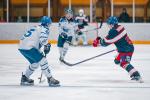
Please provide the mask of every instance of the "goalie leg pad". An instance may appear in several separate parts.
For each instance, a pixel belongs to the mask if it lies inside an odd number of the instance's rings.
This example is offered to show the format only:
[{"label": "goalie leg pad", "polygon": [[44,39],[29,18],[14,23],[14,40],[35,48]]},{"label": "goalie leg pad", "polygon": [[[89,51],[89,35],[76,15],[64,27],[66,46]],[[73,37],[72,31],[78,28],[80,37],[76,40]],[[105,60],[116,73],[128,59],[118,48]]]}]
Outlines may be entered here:
[{"label": "goalie leg pad", "polygon": [[81,29],[81,31],[83,34],[82,33],[81,37],[83,41],[83,45],[87,45],[87,39],[86,32],[83,31],[86,31],[86,28],[82,28],[84,29]]},{"label": "goalie leg pad", "polygon": [[85,32],[84,35],[83,33],[81,37],[83,41],[83,45],[87,45],[88,43],[87,42],[87,38]]}]

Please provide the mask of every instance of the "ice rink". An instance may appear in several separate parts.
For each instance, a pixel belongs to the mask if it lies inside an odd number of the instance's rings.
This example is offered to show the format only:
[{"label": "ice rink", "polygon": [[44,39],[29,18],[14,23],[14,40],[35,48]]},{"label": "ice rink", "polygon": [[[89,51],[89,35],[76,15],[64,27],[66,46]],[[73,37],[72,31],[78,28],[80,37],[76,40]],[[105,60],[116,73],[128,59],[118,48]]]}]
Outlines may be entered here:
[{"label": "ice rink", "polygon": [[[28,63],[20,53],[17,49],[19,47],[16,45],[0,45],[0,100],[150,100],[150,45],[135,45],[135,51],[131,62],[135,67],[141,73],[144,83],[139,83],[131,81],[127,72],[113,62],[114,58],[117,53],[115,52],[110,53],[89,61],[76,66],[70,67],[60,63],[58,60],[59,56],[58,49],[56,45],[52,45],[51,52],[47,56],[49,64],[52,68],[52,72],[53,76],[61,82],[61,87],[49,87],[46,81],[40,84],[38,78],[41,73],[40,68],[36,70],[34,74],[30,77],[35,80],[35,86],[20,86],[20,80],[22,71],[24,71],[28,65]],[[79,61],[102,53],[111,50],[115,48],[114,46],[102,47],[95,48],[93,47],[82,47],[71,47],[70,48],[66,56],[66,60],[71,63],[75,63]]]}]

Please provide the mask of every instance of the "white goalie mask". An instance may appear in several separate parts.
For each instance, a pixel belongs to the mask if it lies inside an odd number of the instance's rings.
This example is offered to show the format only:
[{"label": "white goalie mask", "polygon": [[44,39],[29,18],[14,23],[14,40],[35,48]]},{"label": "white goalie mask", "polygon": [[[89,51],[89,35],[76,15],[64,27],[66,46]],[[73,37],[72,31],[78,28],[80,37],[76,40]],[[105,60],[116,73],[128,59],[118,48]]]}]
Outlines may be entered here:
[{"label": "white goalie mask", "polygon": [[81,9],[79,11],[79,16],[83,16],[84,15],[84,11],[85,10]]}]

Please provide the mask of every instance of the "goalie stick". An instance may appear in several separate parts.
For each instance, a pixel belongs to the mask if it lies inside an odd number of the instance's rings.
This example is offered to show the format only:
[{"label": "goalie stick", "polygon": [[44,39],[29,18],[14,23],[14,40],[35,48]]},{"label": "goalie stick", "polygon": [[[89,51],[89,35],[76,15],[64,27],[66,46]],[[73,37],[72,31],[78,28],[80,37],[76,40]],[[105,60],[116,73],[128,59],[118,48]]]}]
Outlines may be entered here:
[{"label": "goalie stick", "polygon": [[74,66],[85,62],[93,59],[104,55],[110,53],[117,50],[114,50],[116,49],[112,50],[111,50],[104,53],[102,53],[96,56],[92,57],[89,58],[78,62],[73,64],[70,63],[65,61],[65,60],[62,61],[63,63],[69,66]]}]

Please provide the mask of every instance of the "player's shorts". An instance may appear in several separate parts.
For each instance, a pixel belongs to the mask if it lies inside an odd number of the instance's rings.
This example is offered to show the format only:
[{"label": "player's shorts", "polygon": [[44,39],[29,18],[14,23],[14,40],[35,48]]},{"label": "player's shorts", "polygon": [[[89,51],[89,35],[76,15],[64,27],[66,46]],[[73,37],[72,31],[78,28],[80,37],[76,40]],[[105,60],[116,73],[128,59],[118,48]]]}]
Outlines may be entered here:
[{"label": "player's shorts", "polygon": [[129,52],[127,53],[119,53],[116,57],[114,61],[116,64],[120,64],[121,66],[127,63],[130,63],[132,56],[133,52]]},{"label": "player's shorts", "polygon": [[18,49],[21,53],[30,63],[30,64],[37,63],[44,57],[42,53],[38,50],[34,48],[33,48],[29,50]]},{"label": "player's shorts", "polygon": [[67,38],[62,38],[61,34],[60,36],[59,34],[57,46],[59,47],[63,47],[64,43],[66,42],[71,43],[72,41],[72,36],[68,36]]}]

